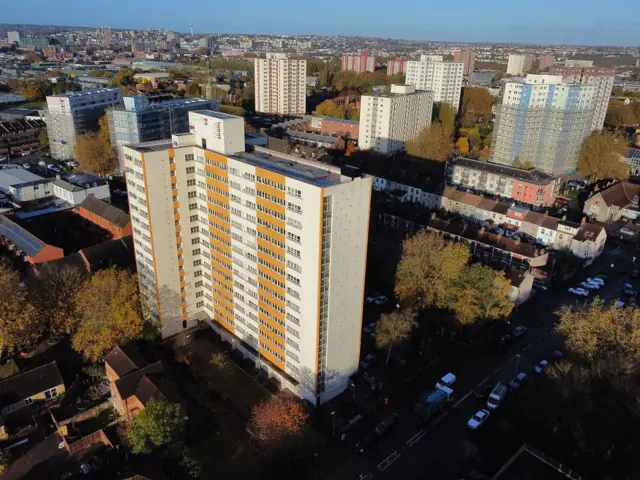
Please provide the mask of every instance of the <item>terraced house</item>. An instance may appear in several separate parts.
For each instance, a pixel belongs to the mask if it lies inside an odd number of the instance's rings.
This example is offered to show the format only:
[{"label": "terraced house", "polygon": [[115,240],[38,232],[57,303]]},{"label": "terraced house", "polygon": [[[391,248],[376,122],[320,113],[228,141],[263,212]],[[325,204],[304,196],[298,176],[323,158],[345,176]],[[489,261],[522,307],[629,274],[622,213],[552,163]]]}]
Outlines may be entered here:
[{"label": "terraced house", "polygon": [[286,387],[314,403],[324,403],[347,387],[348,377],[358,369],[371,185],[371,179],[345,177],[332,167],[321,168],[303,160],[297,161],[263,153],[245,153],[243,118],[210,111],[189,112],[190,133],[173,135],[171,140],[130,145],[123,147],[139,278],[147,315],[161,322],[164,338],[178,333],[200,321],[208,322],[222,337]]}]

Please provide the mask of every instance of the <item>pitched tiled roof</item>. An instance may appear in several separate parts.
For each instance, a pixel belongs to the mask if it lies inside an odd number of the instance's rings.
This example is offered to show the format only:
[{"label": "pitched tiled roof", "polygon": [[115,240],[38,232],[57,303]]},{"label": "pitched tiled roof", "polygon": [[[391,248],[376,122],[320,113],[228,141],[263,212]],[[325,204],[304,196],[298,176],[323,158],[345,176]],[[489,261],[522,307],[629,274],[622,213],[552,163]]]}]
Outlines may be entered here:
[{"label": "pitched tiled roof", "polygon": [[132,372],[140,369],[146,366],[147,362],[133,349],[126,349],[126,352],[121,346],[116,346],[108,353],[104,360],[115,372],[121,378]]},{"label": "pitched tiled roof", "polygon": [[55,361],[49,363],[20,374],[11,377],[0,382],[0,406],[3,407],[17,402],[23,399],[51,389],[64,383]]},{"label": "pitched tiled roof", "polygon": [[94,197],[88,197],[80,204],[80,208],[83,208],[93,213],[119,228],[123,228],[130,223],[130,219],[129,215],[115,207],[105,202]]},{"label": "pitched tiled roof", "polygon": [[599,193],[608,206],[617,206],[621,208],[625,207],[631,203],[640,192],[640,185],[632,184],[628,182],[620,182]]}]

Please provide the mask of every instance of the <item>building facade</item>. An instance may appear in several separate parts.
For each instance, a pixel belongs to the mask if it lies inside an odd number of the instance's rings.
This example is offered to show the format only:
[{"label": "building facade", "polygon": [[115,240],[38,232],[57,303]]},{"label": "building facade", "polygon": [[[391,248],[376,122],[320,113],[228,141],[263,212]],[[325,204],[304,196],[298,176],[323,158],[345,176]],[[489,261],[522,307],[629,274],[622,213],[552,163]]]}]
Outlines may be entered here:
[{"label": "building facade", "polygon": [[254,62],[255,82],[255,108],[257,112],[282,115],[298,115],[306,113],[306,59],[298,57],[288,57],[283,53],[267,53],[265,58],[256,58]]},{"label": "building facade", "polygon": [[376,59],[375,56],[371,55],[367,52],[362,52],[359,54],[347,54],[342,56],[342,71],[352,71],[358,73],[371,72],[375,72],[375,63]]},{"label": "building facade", "polygon": [[482,192],[498,195],[532,205],[543,206],[553,205],[559,181],[556,177],[535,169],[525,170],[505,165],[495,164],[477,160],[460,157],[450,162],[447,169],[447,179],[450,184],[459,185]]},{"label": "building facade", "polygon": [[[538,63],[538,67],[539,73],[541,73],[546,70],[553,66],[555,63],[555,57],[551,55],[543,55],[539,57]],[[576,83],[574,82],[567,82],[570,83]]]},{"label": "building facade", "polygon": [[575,172],[582,142],[589,134],[594,111],[593,102],[596,88],[592,86],[562,83],[562,77],[551,75],[527,75],[525,82],[508,82],[505,87],[502,104],[498,106],[491,150],[491,160],[496,163],[511,165],[517,160],[522,163],[530,162],[532,166],[547,173],[566,174]]},{"label": "building facade", "polygon": [[434,96],[433,101],[436,102],[448,103],[457,111],[459,107],[462,85],[464,67],[464,63],[460,62],[443,62],[441,56],[436,56],[422,55],[420,61],[407,61],[406,83],[415,86],[417,90],[428,90],[433,92]]},{"label": "building facade", "polygon": [[507,75],[521,75],[530,71],[533,65],[534,57],[529,54],[509,54],[508,60],[507,71],[506,70]]},{"label": "building facade", "polygon": [[394,75],[401,74],[405,73],[406,69],[406,62],[402,59],[397,58],[395,59],[391,59],[387,61],[387,75]]},{"label": "building facade", "polygon": [[458,51],[454,53],[453,60],[455,62],[462,62],[464,65],[463,70],[463,74],[466,76],[473,72],[475,68],[475,62],[476,56],[474,52],[470,51]]},{"label": "building facade", "polygon": [[123,98],[123,107],[109,110],[107,114],[111,142],[116,150],[120,163],[120,171],[124,169],[122,154],[122,147],[127,144],[133,144],[170,138],[173,133],[185,133],[189,131],[188,112],[199,110],[217,110],[218,100],[193,98],[183,99],[165,96],[156,96],[139,95]]},{"label": "building facade", "polygon": [[562,75],[564,83],[572,84],[591,85],[596,87],[594,102],[594,113],[591,130],[601,130],[603,127],[609,102],[614,84],[616,72],[615,68],[579,67],[569,67],[555,66],[550,69],[550,73],[556,75]]},{"label": "building facade", "polygon": [[385,155],[391,155],[401,152],[405,146],[405,142],[416,137],[422,129],[431,123],[434,95],[432,91],[417,91],[414,85],[401,85],[393,84],[391,88],[391,94],[378,94],[362,95],[361,100],[361,109],[359,131],[359,145],[361,149],[370,149]]},{"label": "building facade", "polygon": [[97,129],[99,119],[108,108],[122,105],[122,93],[120,88],[107,88],[103,89],[87,90],[56,95],[47,97],[47,107],[45,119],[47,126],[52,158],[59,160],[73,159],[75,153],[76,135]]},{"label": "building facade", "polygon": [[45,122],[39,120],[13,120],[15,121],[0,122],[0,157],[4,157],[21,152],[35,150],[40,148],[39,137],[42,130],[46,128]]},{"label": "building facade", "polygon": [[179,333],[201,320],[206,321],[228,342],[283,385],[314,403],[323,403],[347,388],[348,377],[358,369],[371,187],[371,179],[344,177],[332,167],[318,168],[314,162],[285,160],[265,154],[245,153],[243,118],[210,111],[189,112],[190,133],[173,135],[172,140],[124,146],[124,155],[140,285],[145,315],[161,323],[164,338]]}]

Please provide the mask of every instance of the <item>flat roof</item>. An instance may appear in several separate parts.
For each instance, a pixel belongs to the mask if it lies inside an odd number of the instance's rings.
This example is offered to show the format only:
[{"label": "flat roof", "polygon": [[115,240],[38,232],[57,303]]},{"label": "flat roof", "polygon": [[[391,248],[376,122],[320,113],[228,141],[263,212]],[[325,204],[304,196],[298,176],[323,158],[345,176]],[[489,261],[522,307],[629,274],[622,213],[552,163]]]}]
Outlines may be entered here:
[{"label": "flat roof", "polygon": [[286,134],[291,137],[301,139],[313,141],[332,144],[336,144],[339,138],[331,136],[312,133],[302,132],[297,131],[293,130],[287,130]]},{"label": "flat roof", "polygon": [[223,120],[227,119],[231,119],[242,118],[237,116],[224,113],[210,110],[197,110],[193,112],[199,114],[209,117]]},{"label": "flat roof", "polygon": [[77,97],[90,96],[96,94],[108,92],[115,92],[121,90],[118,88],[100,88],[96,89],[88,89],[76,92],[71,92],[56,94],[51,97]]},{"label": "flat roof", "polygon": [[256,154],[254,153],[243,152],[235,155],[229,155],[229,157],[239,160],[259,168],[266,169],[309,184],[321,187],[326,187],[344,182],[342,175],[302,163],[265,153]]},{"label": "flat roof", "polygon": [[8,165],[3,168],[0,168],[0,191],[9,192],[10,187],[24,185],[46,183],[51,181],[50,179],[46,179],[24,169],[16,165]]}]

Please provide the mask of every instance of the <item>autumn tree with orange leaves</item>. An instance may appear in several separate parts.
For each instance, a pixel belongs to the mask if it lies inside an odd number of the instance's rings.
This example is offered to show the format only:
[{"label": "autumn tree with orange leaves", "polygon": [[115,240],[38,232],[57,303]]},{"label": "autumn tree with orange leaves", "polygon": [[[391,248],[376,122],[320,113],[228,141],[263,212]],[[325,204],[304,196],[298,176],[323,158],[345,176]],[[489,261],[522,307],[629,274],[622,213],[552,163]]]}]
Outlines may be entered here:
[{"label": "autumn tree with orange leaves", "polygon": [[20,277],[17,271],[0,264],[0,347],[5,348],[12,352],[21,351],[27,351],[40,341],[44,333],[44,326],[32,305],[28,303],[26,291],[20,283]]},{"label": "autumn tree with orange leaves", "polygon": [[88,360],[94,362],[99,360],[116,345],[122,345],[140,337],[143,327],[143,320],[136,276],[126,271],[113,268],[96,272],[75,295],[75,304],[80,316],[78,324],[72,336],[72,344],[74,349],[79,352]]},{"label": "autumn tree with orange leaves", "polygon": [[250,430],[258,441],[267,446],[272,448],[280,446],[282,443],[299,435],[309,416],[299,401],[289,395],[283,393],[279,393],[260,403],[253,408]]}]

